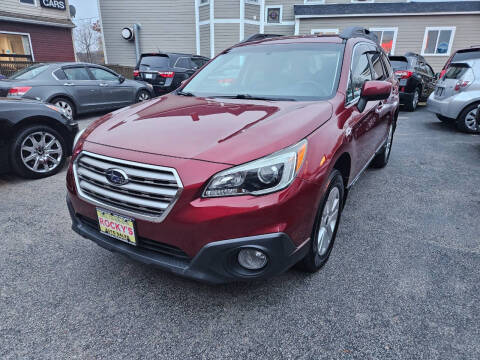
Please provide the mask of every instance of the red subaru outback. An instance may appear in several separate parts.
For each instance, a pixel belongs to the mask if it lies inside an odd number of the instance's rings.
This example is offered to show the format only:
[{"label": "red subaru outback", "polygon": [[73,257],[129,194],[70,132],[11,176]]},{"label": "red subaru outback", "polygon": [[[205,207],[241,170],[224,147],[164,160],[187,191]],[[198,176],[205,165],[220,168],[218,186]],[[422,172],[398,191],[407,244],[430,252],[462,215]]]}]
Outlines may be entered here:
[{"label": "red subaru outback", "polygon": [[67,201],[75,232],[105,248],[183,276],[214,283],[262,278],[281,273],[299,262],[305,270],[314,272],[325,264],[332,250],[348,190],[368,166],[383,167],[388,163],[399,106],[398,85],[386,55],[365,29],[352,28],[337,36],[309,36],[266,39],[239,44],[225,51],[210,62],[176,92],[108,114],[92,124],[78,139],[67,175],[68,196]]}]

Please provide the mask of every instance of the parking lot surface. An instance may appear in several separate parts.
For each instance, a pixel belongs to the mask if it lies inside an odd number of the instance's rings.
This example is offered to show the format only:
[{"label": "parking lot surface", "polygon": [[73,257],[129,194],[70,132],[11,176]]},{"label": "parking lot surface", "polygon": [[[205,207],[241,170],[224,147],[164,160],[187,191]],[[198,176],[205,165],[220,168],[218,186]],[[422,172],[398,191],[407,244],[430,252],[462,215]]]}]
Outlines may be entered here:
[{"label": "parking lot surface", "polygon": [[[440,122],[423,108],[413,113],[401,112],[390,161],[384,170],[367,170],[350,193],[332,255],[326,266],[317,274],[305,274],[294,269],[280,276],[265,281],[212,286],[186,280],[113,254],[72,232],[65,202],[65,170],[52,178],[30,181],[7,175],[0,175],[0,359],[104,358],[113,359],[401,359],[480,359],[480,136],[460,133]],[[81,127],[86,126],[92,118],[81,119]]]}]

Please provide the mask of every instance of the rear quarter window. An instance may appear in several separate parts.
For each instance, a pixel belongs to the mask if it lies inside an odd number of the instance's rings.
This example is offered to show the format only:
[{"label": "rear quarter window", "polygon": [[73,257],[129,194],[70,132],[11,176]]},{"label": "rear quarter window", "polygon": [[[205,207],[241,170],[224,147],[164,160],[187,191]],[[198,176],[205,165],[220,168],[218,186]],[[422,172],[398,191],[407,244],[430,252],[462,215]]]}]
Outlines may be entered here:
[{"label": "rear quarter window", "polygon": [[55,77],[59,80],[66,80],[67,78],[63,70],[61,69],[56,70],[54,73],[53,73]]}]

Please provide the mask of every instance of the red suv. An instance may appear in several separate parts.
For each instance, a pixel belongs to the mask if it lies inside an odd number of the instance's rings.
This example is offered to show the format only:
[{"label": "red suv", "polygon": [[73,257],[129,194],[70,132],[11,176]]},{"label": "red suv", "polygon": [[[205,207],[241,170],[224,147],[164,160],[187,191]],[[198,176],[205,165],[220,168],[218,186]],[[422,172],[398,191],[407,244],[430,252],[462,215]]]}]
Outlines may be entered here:
[{"label": "red suv", "polygon": [[94,122],[77,140],[67,176],[68,204],[74,231],[105,248],[183,276],[213,283],[262,278],[281,273],[298,263],[307,271],[314,272],[325,264],[331,252],[348,190],[368,166],[383,167],[388,163],[399,106],[398,85],[386,55],[365,29],[350,28],[338,36],[312,36],[273,38],[239,44],[221,53],[174,93],[111,113]]}]

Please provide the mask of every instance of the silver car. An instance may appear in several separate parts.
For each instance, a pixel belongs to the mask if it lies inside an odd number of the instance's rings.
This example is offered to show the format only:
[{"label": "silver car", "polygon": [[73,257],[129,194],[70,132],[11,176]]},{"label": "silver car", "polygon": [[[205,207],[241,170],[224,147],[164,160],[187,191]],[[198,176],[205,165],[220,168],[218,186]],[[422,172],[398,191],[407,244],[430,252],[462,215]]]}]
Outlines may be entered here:
[{"label": "silver car", "polygon": [[56,63],[54,64],[36,64],[18,72],[8,79],[0,80],[0,97],[9,97],[42,100],[62,108],[69,117],[74,118],[76,115],[94,111],[112,110],[150,99],[154,93],[151,85],[141,81],[129,80],[105,67],[87,63]]},{"label": "silver car", "polygon": [[471,133],[480,133],[480,125],[476,117],[477,108],[480,103],[480,59],[474,59],[450,64],[450,65],[442,79],[438,81],[434,92],[430,96],[427,102],[427,109],[436,114],[441,121],[448,122],[454,122],[459,130]]}]

